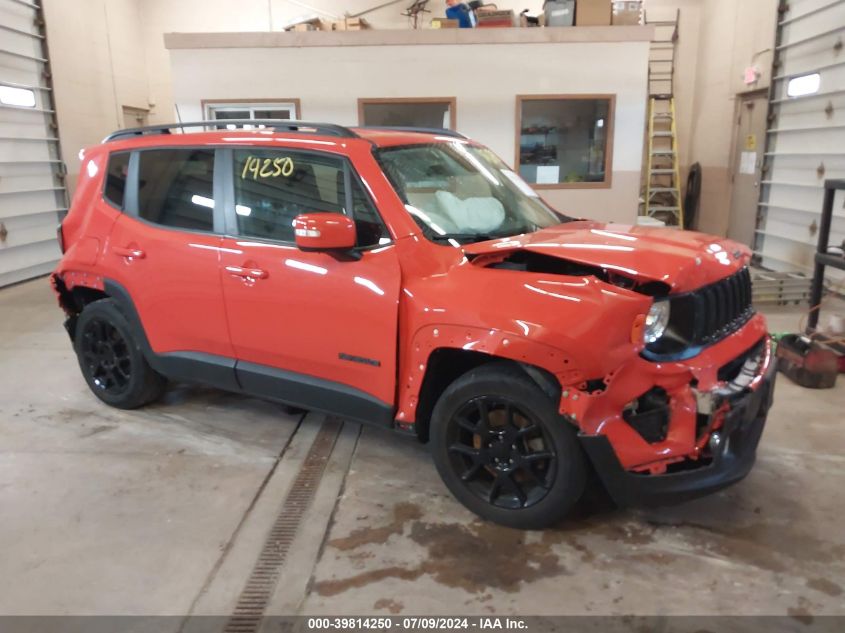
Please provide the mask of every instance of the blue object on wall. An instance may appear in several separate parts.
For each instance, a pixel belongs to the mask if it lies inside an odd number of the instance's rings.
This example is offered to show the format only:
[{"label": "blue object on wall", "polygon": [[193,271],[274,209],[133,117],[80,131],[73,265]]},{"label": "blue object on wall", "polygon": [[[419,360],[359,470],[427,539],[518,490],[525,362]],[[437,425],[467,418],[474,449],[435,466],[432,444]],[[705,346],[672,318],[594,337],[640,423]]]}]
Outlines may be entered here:
[{"label": "blue object on wall", "polygon": [[474,16],[468,5],[462,3],[446,8],[446,17],[449,19],[453,19],[458,20],[460,28],[473,28],[475,24]]}]

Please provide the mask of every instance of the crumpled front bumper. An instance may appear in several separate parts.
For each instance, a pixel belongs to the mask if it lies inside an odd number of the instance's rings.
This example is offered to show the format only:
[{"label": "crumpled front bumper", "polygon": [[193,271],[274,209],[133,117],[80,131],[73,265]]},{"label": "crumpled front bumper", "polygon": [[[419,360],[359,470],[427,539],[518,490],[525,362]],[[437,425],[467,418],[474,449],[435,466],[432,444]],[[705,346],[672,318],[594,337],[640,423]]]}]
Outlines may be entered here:
[{"label": "crumpled front bumper", "polygon": [[722,438],[709,463],[660,474],[651,474],[625,470],[606,435],[580,435],[579,437],[599,476],[611,496],[620,505],[666,505],[709,494],[739,481],[749,473],[755,461],[757,448],[772,401],[777,367],[772,356],[770,341],[766,341],[766,361],[749,385],[724,395],[724,400],[730,405],[719,431]]}]

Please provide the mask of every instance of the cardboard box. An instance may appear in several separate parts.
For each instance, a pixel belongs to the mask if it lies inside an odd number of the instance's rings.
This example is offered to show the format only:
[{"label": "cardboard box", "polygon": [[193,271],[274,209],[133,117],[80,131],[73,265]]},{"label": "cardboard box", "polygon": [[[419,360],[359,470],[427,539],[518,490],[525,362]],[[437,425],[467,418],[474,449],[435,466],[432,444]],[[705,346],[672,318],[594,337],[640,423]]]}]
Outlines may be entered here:
[{"label": "cardboard box", "polygon": [[623,1],[614,1],[612,7],[612,25],[639,25],[640,23],[642,4],[639,0],[627,0]]},{"label": "cardboard box", "polygon": [[515,24],[515,16],[513,10],[476,10],[477,24],[477,28],[502,27],[513,27]]},{"label": "cardboard box", "polygon": [[363,30],[371,28],[370,24],[363,18],[347,18],[346,21],[347,30]]},{"label": "cardboard box", "polygon": [[331,30],[336,31],[357,31],[371,28],[368,22],[363,18],[345,18],[344,20],[333,22],[331,25]]},{"label": "cardboard box", "polygon": [[610,0],[576,0],[575,26],[609,26],[611,23],[611,4]]},{"label": "cardboard box", "polygon": [[436,17],[431,19],[431,28],[436,29],[455,28],[459,28],[459,20],[453,19]]},{"label": "cardboard box", "polygon": [[317,17],[309,20],[299,23],[285,29],[285,30],[289,31],[299,32],[325,30],[331,30],[330,25]]}]

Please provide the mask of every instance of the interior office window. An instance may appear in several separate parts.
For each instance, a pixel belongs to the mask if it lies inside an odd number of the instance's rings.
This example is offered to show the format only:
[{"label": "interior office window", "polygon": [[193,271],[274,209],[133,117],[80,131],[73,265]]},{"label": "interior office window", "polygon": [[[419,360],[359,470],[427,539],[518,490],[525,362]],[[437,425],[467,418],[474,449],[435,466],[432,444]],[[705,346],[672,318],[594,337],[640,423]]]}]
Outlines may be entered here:
[{"label": "interior office window", "polygon": [[214,149],[162,149],[158,150],[146,150],[139,152],[138,200],[140,217],[151,222],[171,227],[205,231],[213,231],[213,216],[214,202],[213,193]]},{"label": "interior office window", "polygon": [[455,129],[455,99],[447,98],[431,98],[409,99],[359,99],[359,120],[361,125],[374,126],[400,126]]},{"label": "interior office window", "polygon": [[[226,120],[247,119],[251,120],[260,119],[271,119],[294,120],[298,118],[298,103],[294,101],[288,102],[284,101],[274,102],[251,102],[247,101],[235,103],[230,101],[222,102],[213,102],[205,101],[204,106],[207,120]],[[234,124],[221,124],[218,129],[232,129],[238,127]],[[241,127],[250,127],[248,124]]]},{"label": "interior office window", "polygon": [[612,94],[603,96],[517,97],[518,127],[517,162],[519,173],[529,183],[550,186],[573,186],[608,185],[610,181],[610,159],[612,152],[612,139],[614,100]]},{"label": "interior office window", "polygon": [[127,179],[130,154],[129,152],[110,153],[105,178],[104,196],[107,200],[119,209],[123,209],[125,191]]}]

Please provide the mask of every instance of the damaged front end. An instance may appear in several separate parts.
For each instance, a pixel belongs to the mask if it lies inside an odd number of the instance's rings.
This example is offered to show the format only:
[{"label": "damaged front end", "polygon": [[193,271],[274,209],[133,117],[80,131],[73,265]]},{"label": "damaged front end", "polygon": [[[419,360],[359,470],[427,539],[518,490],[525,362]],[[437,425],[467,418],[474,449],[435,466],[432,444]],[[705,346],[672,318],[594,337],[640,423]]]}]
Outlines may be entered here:
[{"label": "damaged front end", "polygon": [[[733,484],[746,476],[754,464],[756,450],[772,400],[776,368],[768,335],[761,331],[762,319],[756,320],[715,347],[723,349],[707,350],[692,362],[676,363],[652,363],[639,359],[621,370],[600,394],[580,398],[584,403],[577,414],[563,401],[561,411],[580,418],[582,444],[611,496],[621,505],[662,505],[701,496]],[[753,340],[738,357],[728,360],[724,358],[724,348],[734,348],[749,339]],[[615,405],[638,391],[638,395],[623,404],[619,413],[607,415]]]},{"label": "damaged front end", "polygon": [[[580,440],[609,491],[619,504],[663,504],[703,495],[740,480],[750,471],[772,398],[775,369],[765,319],[753,310],[747,248],[699,234],[573,223],[562,227],[466,248],[472,266],[550,276],[593,279],[607,302],[585,303],[586,292],[574,300],[586,323],[604,319],[601,331],[580,329],[576,323],[547,316],[548,330],[564,334],[548,343],[573,352],[592,345],[592,354],[581,354],[576,365],[582,372],[566,369],[554,372],[561,386],[559,413],[578,427]],[[649,296],[645,309],[633,318],[628,342],[619,339],[626,310],[615,299]]]}]

